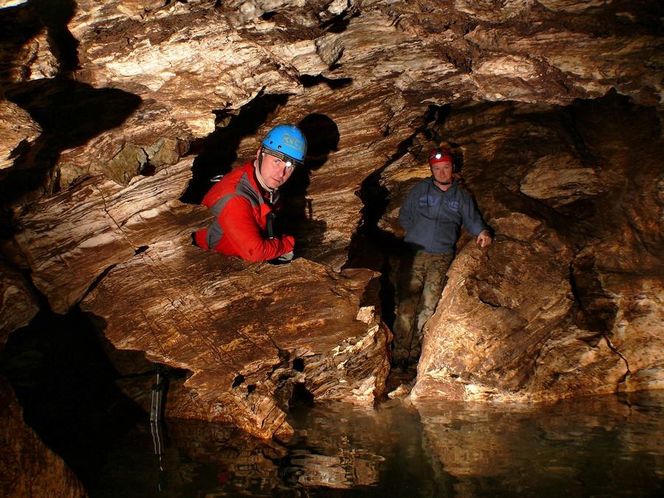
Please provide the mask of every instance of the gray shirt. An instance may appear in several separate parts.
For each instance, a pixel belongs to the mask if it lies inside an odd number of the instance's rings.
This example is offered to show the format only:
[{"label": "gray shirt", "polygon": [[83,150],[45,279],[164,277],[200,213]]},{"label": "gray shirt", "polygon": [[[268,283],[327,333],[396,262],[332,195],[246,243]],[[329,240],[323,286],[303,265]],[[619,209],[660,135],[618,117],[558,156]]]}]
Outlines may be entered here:
[{"label": "gray shirt", "polygon": [[415,185],[408,194],[401,208],[399,216],[399,222],[406,231],[405,241],[431,253],[453,253],[460,234],[461,225],[475,237],[488,228],[483,221],[478,209],[471,195],[454,181],[448,191],[443,191],[433,184],[433,178],[428,178]]}]

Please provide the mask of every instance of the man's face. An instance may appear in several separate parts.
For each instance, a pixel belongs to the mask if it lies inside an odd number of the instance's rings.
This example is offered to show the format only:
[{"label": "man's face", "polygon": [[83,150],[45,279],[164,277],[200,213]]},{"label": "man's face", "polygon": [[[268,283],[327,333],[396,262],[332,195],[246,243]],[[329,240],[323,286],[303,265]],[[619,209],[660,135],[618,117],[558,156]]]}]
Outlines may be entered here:
[{"label": "man's face", "polygon": [[267,186],[273,189],[278,188],[284,184],[293,173],[294,167],[292,166],[287,166],[285,161],[273,156],[266,152],[258,152],[263,155],[260,172]]},{"label": "man's face", "polygon": [[435,162],[432,164],[430,166],[434,179],[439,183],[446,184],[450,183],[452,180],[453,166],[451,161],[444,161],[442,162]]}]

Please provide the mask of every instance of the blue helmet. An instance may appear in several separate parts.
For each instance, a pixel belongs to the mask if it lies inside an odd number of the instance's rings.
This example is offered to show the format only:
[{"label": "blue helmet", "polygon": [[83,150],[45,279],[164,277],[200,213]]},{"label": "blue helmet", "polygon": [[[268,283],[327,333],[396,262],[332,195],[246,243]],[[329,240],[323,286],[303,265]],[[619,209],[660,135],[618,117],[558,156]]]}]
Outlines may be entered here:
[{"label": "blue helmet", "polygon": [[269,131],[262,142],[262,148],[270,154],[285,160],[289,159],[296,163],[302,164],[306,155],[307,145],[306,139],[301,130],[294,125],[286,124],[282,124],[276,126]]}]

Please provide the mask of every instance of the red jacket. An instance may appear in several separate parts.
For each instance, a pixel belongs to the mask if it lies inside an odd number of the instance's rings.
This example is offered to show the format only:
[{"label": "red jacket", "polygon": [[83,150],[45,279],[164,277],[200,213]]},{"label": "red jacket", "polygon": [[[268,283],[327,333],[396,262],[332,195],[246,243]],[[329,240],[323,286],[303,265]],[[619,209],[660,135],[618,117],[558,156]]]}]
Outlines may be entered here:
[{"label": "red jacket", "polygon": [[256,180],[253,163],[249,162],[227,174],[207,192],[203,199],[202,204],[211,209],[215,217],[209,227],[198,230],[195,234],[196,244],[204,249],[210,249],[226,255],[237,256],[249,261],[264,261],[273,259],[294,250],[294,238],[290,236],[269,239],[267,235],[267,216],[273,209],[266,192],[261,188]]}]

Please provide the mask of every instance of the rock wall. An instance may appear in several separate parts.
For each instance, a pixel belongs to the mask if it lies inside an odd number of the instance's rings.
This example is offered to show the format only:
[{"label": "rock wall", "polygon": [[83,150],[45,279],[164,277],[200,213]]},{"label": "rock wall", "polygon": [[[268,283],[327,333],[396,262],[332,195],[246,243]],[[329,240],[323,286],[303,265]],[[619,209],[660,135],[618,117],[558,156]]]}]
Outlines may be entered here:
[{"label": "rock wall", "polygon": [[[464,156],[464,177],[497,233],[496,244],[485,252],[461,242],[448,286],[428,329],[414,397],[441,396],[462,399],[551,399],[583,393],[661,387],[662,239],[661,114],[663,59],[659,2],[484,1],[480,2],[302,1],[157,2],[79,0],[58,2],[57,8],[38,1],[0,3],[0,21],[11,28],[2,33],[0,69],[0,136],[8,137],[0,156],[0,188],[3,200],[3,233],[20,251],[2,251],[9,265],[28,269],[34,285],[61,314],[80,304],[104,320],[105,332],[117,347],[144,351],[150,359],[188,370],[191,405],[184,401],[179,413],[213,420],[230,419],[254,434],[288,436],[284,399],[297,383],[319,399],[342,398],[371,403],[385,383],[389,334],[374,315],[378,303],[369,272],[339,273],[367,250],[355,236],[380,217],[377,227],[391,235],[400,200],[416,177],[426,176],[421,153],[436,136],[458,144]],[[207,222],[208,213],[179,199],[196,202],[214,174],[225,173],[234,161],[252,157],[264,132],[278,121],[300,123],[312,144],[308,166],[292,184],[286,211],[302,259],[288,268],[249,266],[199,252],[189,245],[189,232]],[[386,214],[365,194],[372,189],[389,196]],[[602,105],[572,103],[577,99],[597,99],[609,94]]]},{"label": "rock wall", "polygon": [[0,444],[2,448],[0,459],[0,490],[3,496],[9,498],[31,496],[56,496],[66,498],[80,498],[88,496],[82,485],[60,457],[51,451],[24,422],[21,408],[9,384],[4,378],[0,377],[0,417],[2,421],[0,428]]},{"label": "rock wall", "polygon": [[[428,324],[413,399],[440,397],[463,400],[534,401],[558,399],[575,395],[662,388],[662,320],[664,288],[661,230],[664,208],[660,192],[664,177],[658,157],[662,150],[661,129],[655,113],[610,97],[594,104],[577,104],[562,110],[524,105],[495,106],[481,113],[474,108],[451,113],[441,132],[463,151],[464,163],[463,175],[496,233],[495,243],[484,251],[466,238],[448,274],[449,280],[435,314]],[[543,164],[549,164],[546,175],[541,174]],[[620,124],[610,118],[621,115]]]}]

